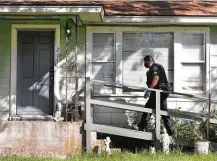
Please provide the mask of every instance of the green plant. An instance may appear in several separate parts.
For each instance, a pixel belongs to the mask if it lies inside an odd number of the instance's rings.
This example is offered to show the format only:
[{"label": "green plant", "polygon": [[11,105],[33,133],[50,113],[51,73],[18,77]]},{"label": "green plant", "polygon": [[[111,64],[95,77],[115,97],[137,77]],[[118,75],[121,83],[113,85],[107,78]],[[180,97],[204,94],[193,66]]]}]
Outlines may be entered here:
[{"label": "green plant", "polygon": [[[199,121],[184,119],[173,118],[171,122],[172,122],[172,126],[175,133],[175,137],[182,138],[188,140],[200,141],[204,141],[207,140],[207,131],[206,133],[207,127],[207,122],[203,120]],[[177,111],[181,113],[180,108],[178,108]]]},{"label": "green plant", "polygon": [[133,161],[131,160],[140,161],[174,161],[172,160],[181,161],[216,161],[216,154],[212,153],[211,153],[207,155],[190,154],[178,152],[172,152],[168,154],[160,153],[161,152],[154,154],[154,155],[147,152],[136,153],[134,154],[127,152],[116,152],[118,153],[113,153],[109,155],[103,153],[99,154],[90,154],[76,155],[70,158],[62,159],[64,158],[52,157],[46,158],[33,156],[31,157],[10,156],[6,157],[0,157],[0,161],[124,161]]},{"label": "green plant", "polygon": [[175,133],[175,137],[182,138],[187,140],[202,141],[207,140],[206,131],[206,123],[202,122],[200,122],[189,120],[182,120],[175,118],[174,120],[173,118],[172,125]]}]

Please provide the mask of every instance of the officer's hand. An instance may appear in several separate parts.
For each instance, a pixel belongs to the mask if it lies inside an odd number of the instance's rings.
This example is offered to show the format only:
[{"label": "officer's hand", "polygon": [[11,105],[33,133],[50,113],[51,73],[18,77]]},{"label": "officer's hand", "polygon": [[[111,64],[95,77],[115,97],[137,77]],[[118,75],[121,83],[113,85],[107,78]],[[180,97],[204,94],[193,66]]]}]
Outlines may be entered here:
[{"label": "officer's hand", "polygon": [[149,98],[150,96],[151,91],[147,90],[146,91],[144,95],[145,100],[148,96]]}]

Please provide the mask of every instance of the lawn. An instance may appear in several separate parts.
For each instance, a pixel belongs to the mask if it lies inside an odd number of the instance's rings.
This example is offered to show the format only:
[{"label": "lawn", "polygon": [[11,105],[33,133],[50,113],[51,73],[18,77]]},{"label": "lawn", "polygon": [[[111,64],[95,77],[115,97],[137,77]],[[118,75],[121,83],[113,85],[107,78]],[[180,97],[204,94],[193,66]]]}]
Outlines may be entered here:
[{"label": "lawn", "polygon": [[[116,153],[110,155],[104,154],[92,155],[88,154],[77,156],[73,156],[75,157],[65,159],[63,160],[70,161],[217,161],[217,154],[200,155],[192,154],[179,153],[165,154],[160,153],[156,154],[140,153],[135,154],[129,153]],[[1,161],[60,161],[64,159],[53,158],[48,158],[30,157],[28,158],[11,156],[9,157],[4,157],[0,158]]]}]

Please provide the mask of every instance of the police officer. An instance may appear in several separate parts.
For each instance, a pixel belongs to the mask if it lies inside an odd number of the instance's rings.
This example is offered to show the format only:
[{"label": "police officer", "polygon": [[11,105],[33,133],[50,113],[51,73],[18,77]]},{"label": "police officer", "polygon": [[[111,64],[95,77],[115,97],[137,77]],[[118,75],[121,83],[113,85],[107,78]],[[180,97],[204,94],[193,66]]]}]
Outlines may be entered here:
[{"label": "police officer", "polygon": [[[169,90],[167,78],[165,72],[165,71],[162,65],[155,63],[155,62],[152,56],[148,55],[144,57],[144,66],[149,69],[146,74],[147,76],[147,80],[146,85],[147,83],[148,88],[159,89],[165,90]],[[151,91],[147,90],[144,95],[144,98],[150,97],[145,105],[146,108],[150,108],[155,109],[156,105],[156,95],[155,91]],[[140,123],[138,126],[139,130],[144,131],[147,127],[147,122],[150,117],[150,114],[144,113],[143,114]],[[160,104],[161,110],[163,110],[167,111],[167,97],[170,95],[167,93],[162,93],[161,91]],[[168,134],[169,135],[173,135],[173,132],[171,127],[170,118],[169,116],[162,116],[163,121]]]}]

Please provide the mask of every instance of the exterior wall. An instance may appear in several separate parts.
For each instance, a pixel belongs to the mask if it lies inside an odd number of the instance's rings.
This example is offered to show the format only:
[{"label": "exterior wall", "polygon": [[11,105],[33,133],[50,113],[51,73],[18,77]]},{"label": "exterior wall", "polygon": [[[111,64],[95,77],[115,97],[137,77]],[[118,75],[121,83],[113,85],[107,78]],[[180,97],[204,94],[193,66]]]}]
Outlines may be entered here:
[{"label": "exterior wall", "polygon": [[[69,41],[69,45],[67,48],[65,43],[62,43],[61,50],[61,55],[60,57],[61,59],[59,63],[60,67],[59,69],[60,79],[60,87],[59,85],[61,95],[60,98],[61,101],[70,100],[75,97],[73,97],[75,93],[75,81],[76,83],[75,74],[75,70],[74,65],[68,64],[68,65],[64,62],[66,62],[65,54],[67,49],[69,52],[69,56],[67,59],[68,62],[74,62],[73,58],[74,59],[73,55],[76,54],[75,31],[76,30],[74,26],[72,26],[72,35]],[[78,80],[78,89],[80,94],[83,95],[84,90],[85,72],[85,46],[86,34],[85,27],[79,27],[78,29],[77,42],[77,55],[78,53],[77,62],[77,74],[79,79]],[[68,66],[67,71],[67,75],[64,67]],[[68,92],[67,93],[67,97],[66,94],[66,87]],[[66,80],[67,82],[67,87],[66,84]]]},{"label": "exterior wall", "polygon": [[[50,21],[44,20],[39,20],[29,21],[31,20],[21,21],[8,20],[4,21],[1,21],[0,30],[1,39],[0,40],[0,99],[0,120],[6,120],[9,115],[9,107],[10,67],[11,29],[11,24],[60,24],[60,20],[54,20]],[[68,91],[67,96],[67,100],[71,100],[75,93],[75,74],[73,69],[68,72],[67,79],[64,77],[66,76],[64,68],[65,62],[65,35],[64,27],[61,25],[61,39],[60,66],[59,70],[60,74],[60,83],[59,87],[61,94],[61,100],[64,101],[66,100],[66,79]],[[124,110],[121,110],[104,107],[94,107],[94,122],[118,126],[127,126],[127,117]],[[84,92],[85,64],[84,60],[85,56],[86,31],[85,27],[78,27],[78,49],[77,47],[78,54],[78,74],[79,78],[78,82],[79,86],[79,92],[80,96],[83,96]],[[211,44],[210,48],[211,64],[211,79],[212,97],[215,98],[217,97],[216,85],[217,69],[216,61],[217,55],[216,53],[217,49],[217,30],[216,26],[210,26]],[[180,107],[186,111],[194,111],[200,110],[205,107],[206,109],[207,104],[199,101],[195,102],[190,100],[188,101],[175,98],[170,98],[168,101],[168,109],[174,109]],[[135,98],[124,97],[123,96],[121,101],[143,105],[147,102],[141,97]],[[75,29],[72,23],[72,37],[70,41],[69,51],[71,55],[75,54]],[[110,100],[115,100],[120,101],[119,99],[115,97],[110,97]],[[81,97],[81,101],[83,106],[84,101],[83,97]],[[215,107],[215,104],[212,104],[212,107]],[[142,114],[138,114],[139,116]]]},{"label": "exterior wall", "polygon": [[[112,108],[104,107],[94,106],[94,123],[109,125],[121,127],[127,127],[128,122],[127,121],[127,116],[125,112],[128,112],[126,111]],[[210,69],[211,73],[211,77],[210,79],[211,83],[212,99],[216,99],[217,95],[216,91],[216,87],[217,67],[217,53],[216,55],[217,47],[217,34],[216,26],[209,26],[210,28],[210,57],[211,63],[210,61],[211,67]],[[168,99],[168,108],[171,109],[182,108],[180,109],[184,111],[195,112],[199,112],[204,113],[202,112],[203,108],[206,112],[208,109],[208,103],[204,101],[200,100],[194,101],[196,100],[188,99],[182,99],[172,97]],[[129,97],[125,97],[124,94],[118,94],[123,96],[121,101],[119,98],[121,97],[115,97],[115,95],[109,97],[109,101],[124,102],[131,103],[140,105],[144,105],[146,103],[146,99],[145,101],[142,95],[137,98]],[[137,113],[137,121],[140,121],[141,113]],[[105,98],[101,97],[94,97],[98,99],[106,100]],[[213,108],[217,105],[214,103],[212,103],[212,108]],[[106,33],[107,32],[102,29],[102,31]],[[209,82],[206,83],[209,85]]]},{"label": "exterior wall", "polygon": [[54,122],[32,121],[16,121],[12,122],[6,121],[0,121],[0,155],[25,155],[30,156],[34,155],[41,156],[65,156],[80,153],[82,152],[82,140],[81,127],[82,123],[59,122],[59,123]]},{"label": "exterior wall", "polygon": [[[60,62],[64,61],[65,55],[65,29],[63,25],[60,20],[5,20],[0,22],[0,120],[7,120],[9,116],[9,112],[10,100],[9,96],[10,90],[10,75],[11,47],[11,25],[14,24],[60,24],[61,28],[60,32],[61,38],[61,43],[60,41],[61,46],[60,57],[59,63]],[[78,51],[82,57],[79,57],[79,60],[82,59],[84,60],[84,54],[85,48],[84,50],[85,38],[85,28],[78,28],[78,41],[79,47]],[[65,81],[64,75],[60,74],[59,85],[59,87],[61,100],[65,100]],[[73,26],[73,24],[71,24],[72,28],[72,40],[71,47],[74,48],[75,46],[75,30]],[[73,95],[72,94],[72,89],[71,92],[69,87],[68,92],[69,90],[69,96]],[[58,69],[62,70],[64,66],[64,63]],[[80,85],[82,81],[79,78],[79,80]],[[80,61],[83,62],[84,64],[84,61]]]},{"label": "exterior wall", "polygon": [[[72,25],[72,32],[71,39],[70,37],[68,48],[65,43],[62,43],[61,50],[59,66],[58,71],[60,77],[59,82],[59,86],[60,96],[59,100],[65,103],[66,99],[68,101],[74,101],[76,96],[75,97],[76,91],[76,75],[75,64],[71,62],[74,62],[74,55],[76,55],[76,37],[75,32],[76,30],[74,25]],[[77,40],[77,61],[76,65],[77,65],[78,86],[79,100],[81,104],[82,109],[82,113],[81,115],[82,119],[85,119],[84,109],[84,105],[85,79],[85,53],[86,33],[86,28],[84,27],[78,27]],[[67,58],[67,62],[71,63],[66,63],[66,50],[69,51],[69,55]],[[65,33],[62,31],[61,35]]]}]

